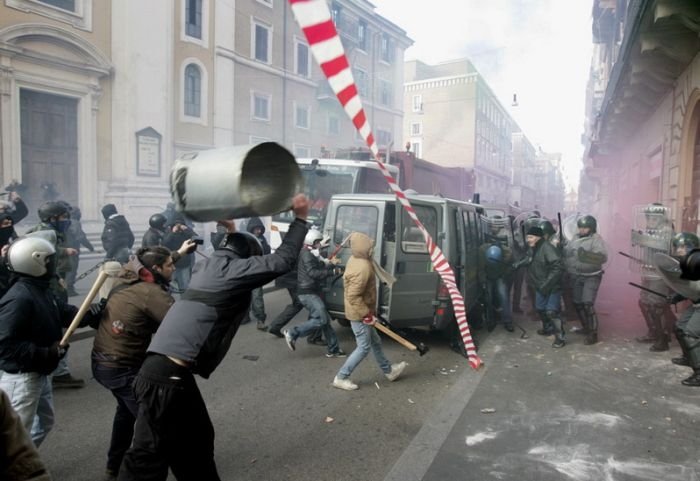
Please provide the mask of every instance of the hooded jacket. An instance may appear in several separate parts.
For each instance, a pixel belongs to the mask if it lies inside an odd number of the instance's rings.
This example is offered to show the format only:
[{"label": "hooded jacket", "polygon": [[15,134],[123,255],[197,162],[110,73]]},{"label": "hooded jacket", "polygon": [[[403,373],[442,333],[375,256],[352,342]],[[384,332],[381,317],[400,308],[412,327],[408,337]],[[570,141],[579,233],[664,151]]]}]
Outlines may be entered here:
[{"label": "hooded jacket", "polygon": [[271,252],[271,248],[269,244],[264,236],[266,230],[264,225],[262,221],[259,217],[252,217],[248,222],[246,229],[251,234],[255,235],[254,231],[256,227],[263,229],[259,236],[255,236],[261,244],[264,256]]},{"label": "hooded jacket", "polygon": [[302,246],[308,227],[304,221],[297,219],[292,222],[281,246],[273,254],[242,258],[226,248],[217,249],[210,257],[196,264],[189,287],[168,312],[152,340],[147,352],[169,356],[189,363],[192,371],[207,379],[214,371],[228,351],[241,321],[247,314],[251,301],[251,293],[253,289],[261,287],[292,268]]},{"label": "hooded jacket", "polygon": [[93,348],[93,357],[98,363],[111,367],[137,367],[141,365],[146,355],[146,350],[151,339],[169,309],[175,301],[169,293],[167,284],[155,282],[152,275],[138,260],[135,255],[123,267],[111,292],[96,333]]},{"label": "hooded jacket", "polygon": [[120,214],[114,214],[106,219],[101,238],[105,253],[106,258],[114,258],[119,251],[124,248],[131,249],[133,246],[135,238],[128,222],[124,216]]},{"label": "hooded jacket", "polygon": [[561,291],[561,278],[563,271],[563,264],[557,248],[543,238],[540,238],[533,250],[532,260],[528,268],[528,277],[533,287],[539,292],[544,295],[548,295],[552,293]]},{"label": "hooded jacket", "polygon": [[346,318],[351,321],[361,321],[369,312],[373,312],[376,308],[376,282],[374,269],[370,258],[373,245],[373,240],[364,234],[355,232],[350,237],[351,256],[348,262],[343,275],[344,287],[344,305]]},{"label": "hooded jacket", "polygon": [[77,307],[61,302],[49,287],[49,279],[20,276],[0,301],[0,370],[12,373],[25,372],[36,372],[47,375],[55,369],[59,360],[57,353],[49,348],[62,338],[62,327],[67,327],[77,312]]}]

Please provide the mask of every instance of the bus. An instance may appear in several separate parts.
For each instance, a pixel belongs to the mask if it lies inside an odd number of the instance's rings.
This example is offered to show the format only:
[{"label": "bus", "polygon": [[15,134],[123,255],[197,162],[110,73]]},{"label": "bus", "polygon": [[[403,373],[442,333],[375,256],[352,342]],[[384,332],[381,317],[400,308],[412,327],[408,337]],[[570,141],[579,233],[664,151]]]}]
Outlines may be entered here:
[{"label": "bus", "polygon": [[[331,197],[337,194],[351,194],[355,193],[382,194],[391,193],[389,186],[382,173],[375,161],[360,160],[315,158],[297,158],[297,162],[301,170],[304,181],[304,192],[309,199],[310,203],[309,215],[307,220],[320,229],[324,222]],[[294,220],[291,210],[272,216],[271,245],[273,249],[279,246],[287,231],[289,223]],[[399,169],[393,165],[386,165],[387,169],[398,182]]]}]

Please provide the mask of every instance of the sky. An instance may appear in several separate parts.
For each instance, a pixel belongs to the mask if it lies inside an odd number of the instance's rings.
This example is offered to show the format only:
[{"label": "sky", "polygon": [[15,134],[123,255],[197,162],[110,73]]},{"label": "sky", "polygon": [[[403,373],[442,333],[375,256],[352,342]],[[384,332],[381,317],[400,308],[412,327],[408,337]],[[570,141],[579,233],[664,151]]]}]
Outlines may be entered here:
[{"label": "sky", "polygon": [[[405,51],[405,60],[419,60],[431,64],[467,57],[474,63],[504,106],[536,148],[540,147],[547,152],[561,152],[563,156],[562,168],[567,186],[576,190],[584,147],[581,143],[585,116],[585,94],[592,52],[591,19],[592,0],[434,0],[427,2],[400,0],[370,0],[377,8],[377,12],[405,30],[415,44]],[[518,107],[511,106],[513,94],[517,94]]]}]

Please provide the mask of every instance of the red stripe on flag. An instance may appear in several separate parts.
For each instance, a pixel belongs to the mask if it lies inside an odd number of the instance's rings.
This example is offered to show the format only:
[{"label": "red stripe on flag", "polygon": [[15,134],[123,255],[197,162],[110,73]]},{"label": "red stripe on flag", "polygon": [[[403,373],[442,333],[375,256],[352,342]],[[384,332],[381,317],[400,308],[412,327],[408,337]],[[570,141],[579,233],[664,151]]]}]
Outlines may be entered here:
[{"label": "red stripe on flag", "polygon": [[338,99],[343,107],[354,97],[358,94],[358,92],[355,84],[353,83],[347,87],[337,94]]},{"label": "red stripe on flag", "polygon": [[[357,130],[360,130],[364,125],[366,121],[366,117],[365,114],[364,109],[361,109],[355,116],[352,120],[353,123]],[[369,143],[369,138],[368,136],[367,142]]]},{"label": "red stripe on flag", "polygon": [[322,64],[321,67],[326,77],[332,77],[336,75],[345,69],[349,68],[349,64],[345,55],[340,56]]},{"label": "red stripe on flag", "polygon": [[330,19],[324,22],[304,28],[303,30],[310,45],[313,45],[323,41],[328,40],[336,36],[337,32],[332,20]]},{"label": "red stripe on flag", "polygon": [[373,142],[375,141],[372,133],[370,132],[366,140],[367,145],[370,146],[375,143]]}]

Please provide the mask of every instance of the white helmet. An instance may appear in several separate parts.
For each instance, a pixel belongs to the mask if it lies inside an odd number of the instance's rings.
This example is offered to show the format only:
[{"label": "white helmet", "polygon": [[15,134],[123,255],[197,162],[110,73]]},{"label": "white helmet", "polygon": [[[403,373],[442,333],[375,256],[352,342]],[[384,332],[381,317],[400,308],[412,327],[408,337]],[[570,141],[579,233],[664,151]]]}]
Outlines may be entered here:
[{"label": "white helmet", "polygon": [[7,254],[7,264],[10,271],[35,277],[40,277],[46,274],[49,270],[50,257],[56,254],[56,249],[48,240],[38,237],[29,237],[20,239],[13,243],[10,247]]},{"label": "white helmet", "polygon": [[318,241],[322,240],[323,236],[320,231],[319,231],[315,229],[310,229],[307,233],[304,240],[304,244],[310,246],[311,246],[317,241]]}]

